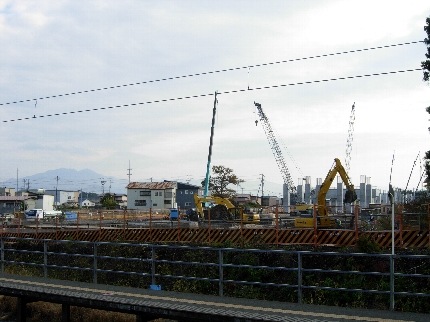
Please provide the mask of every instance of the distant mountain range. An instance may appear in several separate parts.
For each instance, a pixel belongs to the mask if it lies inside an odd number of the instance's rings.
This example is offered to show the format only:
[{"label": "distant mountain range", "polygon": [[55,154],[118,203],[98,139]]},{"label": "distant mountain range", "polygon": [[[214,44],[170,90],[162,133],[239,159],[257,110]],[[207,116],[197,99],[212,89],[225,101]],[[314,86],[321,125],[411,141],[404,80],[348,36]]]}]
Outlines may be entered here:
[{"label": "distant mountain range", "polygon": [[103,192],[109,192],[121,194],[125,194],[128,180],[105,176],[89,169],[78,170],[72,169],[61,168],[54,170],[49,170],[45,172],[29,176],[12,179],[2,182],[0,182],[0,186],[4,187],[13,188],[20,190],[35,189],[42,189],[51,190],[55,189],[62,190],[81,190],[85,192],[92,192],[100,194]]},{"label": "distant mountain range", "polygon": [[[126,187],[128,183],[128,179],[120,179],[109,176],[105,176],[89,169],[77,170],[73,169],[61,168],[60,169],[52,170],[30,176],[15,178],[0,183],[0,187],[16,188],[18,184],[18,190],[36,189],[55,190],[70,190],[77,191],[81,190],[84,192],[100,194],[104,192],[110,192],[120,194],[126,194]],[[252,180],[241,184],[241,187],[232,187],[237,190],[238,194],[243,193],[247,194],[250,193],[254,195],[258,192],[261,196],[260,182]],[[282,185],[268,182],[265,182],[265,195],[279,196],[282,192]],[[189,183],[200,186],[199,181],[193,180]],[[141,182],[146,180],[132,180],[134,181]]]}]

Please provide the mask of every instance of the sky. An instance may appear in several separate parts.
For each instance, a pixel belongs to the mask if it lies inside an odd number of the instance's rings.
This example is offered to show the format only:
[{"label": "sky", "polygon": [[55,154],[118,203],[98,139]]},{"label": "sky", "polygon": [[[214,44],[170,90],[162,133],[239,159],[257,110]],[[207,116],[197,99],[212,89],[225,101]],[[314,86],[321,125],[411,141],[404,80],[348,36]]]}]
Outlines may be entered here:
[{"label": "sky", "polygon": [[425,60],[424,30],[425,20],[430,14],[430,1],[186,1],[16,1],[0,0],[0,134],[2,138],[2,151],[0,155],[0,181],[37,174],[61,168],[89,169],[127,184],[129,179],[136,181],[176,180],[199,184],[206,173],[215,91],[218,91],[211,165],[220,165],[230,168],[245,182],[235,188],[241,193],[261,193],[261,179],[264,174],[265,195],[281,195],[283,179],[269,145],[255,109],[254,102],[260,103],[273,128],[294,183],[298,184],[303,176],[310,176],[312,186],[329,171],[335,158],[345,161],[351,108],[355,102],[355,116],[349,176],[357,187],[365,175],[373,186],[387,191],[390,178],[394,187],[419,189],[425,151],[429,150],[429,116],[424,109],[430,105],[430,86],[422,81],[421,61]]}]

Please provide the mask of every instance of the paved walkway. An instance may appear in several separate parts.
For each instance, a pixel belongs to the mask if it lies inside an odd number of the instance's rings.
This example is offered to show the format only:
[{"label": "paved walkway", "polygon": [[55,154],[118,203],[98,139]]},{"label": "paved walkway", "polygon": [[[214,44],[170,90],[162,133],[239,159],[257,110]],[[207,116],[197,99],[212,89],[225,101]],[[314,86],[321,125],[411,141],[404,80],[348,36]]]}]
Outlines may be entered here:
[{"label": "paved walkway", "polygon": [[[63,304],[63,309],[69,310],[68,305],[81,306],[136,314],[138,321],[147,321],[158,318],[187,321],[229,321],[246,322],[257,321],[320,322],[348,321],[403,322],[410,321],[425,322],[430,321],[430,315],[422,314],[343,308],[337,307],[308,305],[268,301],[242,299],[194,294],[159,291],[66,281],[12,275],[0,274],[0,294],[20,297],[24,303],[37,300]],[[63,311],[63,321],[66,319]]]}]

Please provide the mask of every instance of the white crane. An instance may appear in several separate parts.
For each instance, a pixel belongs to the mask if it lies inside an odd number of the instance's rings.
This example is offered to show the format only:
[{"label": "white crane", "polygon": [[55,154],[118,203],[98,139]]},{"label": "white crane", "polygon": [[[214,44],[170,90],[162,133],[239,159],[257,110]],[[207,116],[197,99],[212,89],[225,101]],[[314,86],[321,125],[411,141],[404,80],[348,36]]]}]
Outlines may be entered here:
[{"label": "white crane", "polygon": [[351,156],[353,137],[355,118],[355,101],[352,106],[350,118],[349,123],[348,135],[346,148],[345,167],[347,173],[349,173],[350,167]]}]

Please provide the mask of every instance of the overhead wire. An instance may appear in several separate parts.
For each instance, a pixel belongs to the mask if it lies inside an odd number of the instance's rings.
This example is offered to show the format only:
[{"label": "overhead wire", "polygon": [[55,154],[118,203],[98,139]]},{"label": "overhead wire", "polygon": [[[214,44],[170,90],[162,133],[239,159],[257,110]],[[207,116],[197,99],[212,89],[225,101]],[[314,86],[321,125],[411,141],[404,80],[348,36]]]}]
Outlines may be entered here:
[{"label": "overhead wire", "polygon": [[319,58],[320,58],[367,51],[415,44],[424,42],[422,41],[412,41],[403,43],[380,46],[338,52],[336,53],[324,54],[292,59],[278,61],[244,66],[197,73],[179,76],[169,77],[152,80],[120,85],[111,86],[88,90],[59,94],[36,98],[19,100],[11,102],[0,103],[0,106],[28,102],[36,100],[40,100],[60,97],[88,93],[125,87],[159,82],[205,75],[225,72],[246,69],[248,69],[248,90],[249,88],[249,74],[250,68],[260,67],[279,64],[298,61]]},{"label": "overhead wire", "polygon": [[[261,87],[249,88],[234,90],[220,92],[216,93],[219,95],[226,94],[230,94],[258,90],[277,88],[292,86],[325,82],[352,79],[366,77],[386,75],[393,74],[410,72],[417,71],[421,71],[421,68],[417,68],[415,69],[411,69],[387,72],[384,72],[368,74],[351,76],[334,78],[318,80],[299,82],[295,83],[283,84],[270,85]],[[48,117],[66,115],[102,110],[117,108],[134,106],[148,104],[152,104],[171,101],[211,96],[216,95],[213,93],[209,93],[205,94],[202,94],[180,97],[166,99],[162,99],[144,102],[125,104],[113,106],[97,108],[66,112],[43,115],[34,116],[0,121],[4,123],[27,120]]]}]

